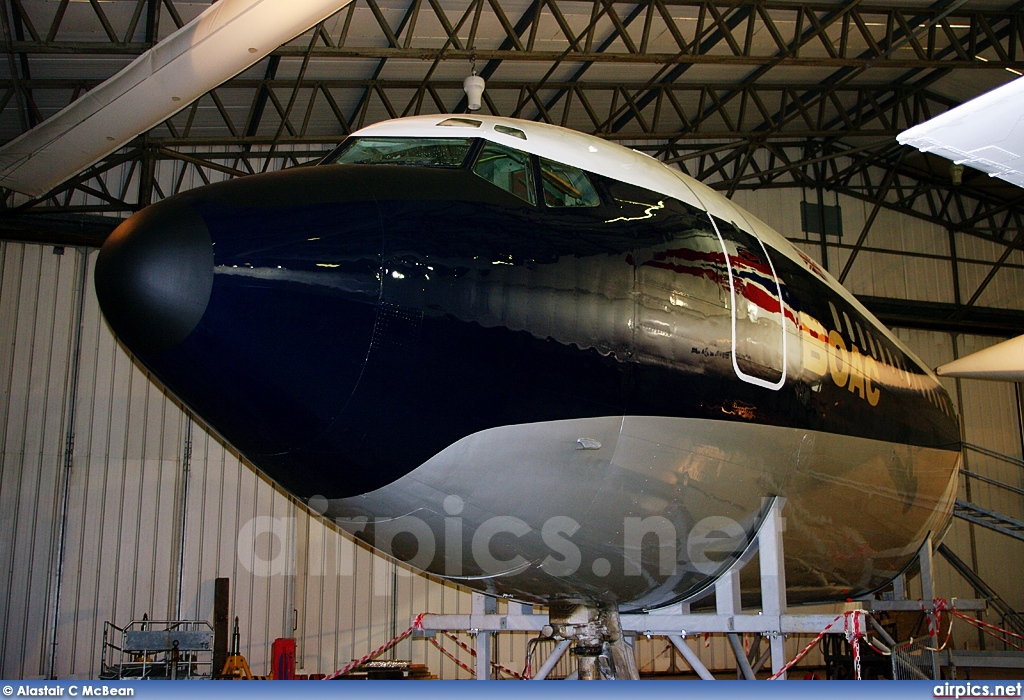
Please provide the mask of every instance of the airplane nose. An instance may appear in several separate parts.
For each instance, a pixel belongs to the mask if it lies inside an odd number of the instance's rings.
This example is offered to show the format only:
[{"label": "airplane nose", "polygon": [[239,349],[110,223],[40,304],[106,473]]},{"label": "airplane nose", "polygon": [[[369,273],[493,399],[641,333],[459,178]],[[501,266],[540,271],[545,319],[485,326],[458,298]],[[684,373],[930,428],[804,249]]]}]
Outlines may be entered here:
[{"label": "airplane nose", "polygon": [[202,218],[189,204],[172,199],[156,203],[136,214],[120,225],[104,243],[96,263],[95,286],[101,308],[111,327],[127,346],[137,353],[158,353],[171,349],[183,341],[197,325],[205,312],[210,298],[214,276],[214,257],[210,234]]},{"label": "airplane nose", "polygon": [[359,382],[374,334],[381,289],[382,223],[377,203],[360,172],[312,167],[223,181],[153,204],[122,224],[107,240],[96,264],[95,285],[102,310],[117,337],[162,385],[274,479],[302,494],[327,493],[323,475],[339,480],[347,478],[335,459],[310,466],[314,458],[302,453],[339,420]]}]

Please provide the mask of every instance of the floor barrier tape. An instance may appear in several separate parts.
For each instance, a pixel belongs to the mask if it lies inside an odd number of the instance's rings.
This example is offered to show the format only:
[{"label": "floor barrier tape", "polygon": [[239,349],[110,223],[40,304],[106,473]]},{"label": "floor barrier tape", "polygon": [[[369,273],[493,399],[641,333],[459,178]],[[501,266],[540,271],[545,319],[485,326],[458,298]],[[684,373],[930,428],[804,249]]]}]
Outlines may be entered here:
[{"label": "floor barrier tape", "polygon": [[[843,619],[847,636],[851,641],[854,652],[854,663],[857,679],[860,680],[859,645],[853,640],[859,640],[864,635],[860,617],[866,613],[860,609],[853,611],[848,611],[836,616],[822,631],[791,660],[769,678],[769,680],[777,680],[800,661],[839,621]],[[851,627],[850,620],[851,616],[855,619]]]},{"label": "floor barrier tape", "polygon": [[351,662],[341,669],[325,677],[324,680],[333,680],[348,673],[354,669],[370,661],[391,648],[412,634],[415,629],[423,629],[422,625],[422,621],[427,613],[420,613],[414,620],[412,625],[402,633],[359,659]]}]

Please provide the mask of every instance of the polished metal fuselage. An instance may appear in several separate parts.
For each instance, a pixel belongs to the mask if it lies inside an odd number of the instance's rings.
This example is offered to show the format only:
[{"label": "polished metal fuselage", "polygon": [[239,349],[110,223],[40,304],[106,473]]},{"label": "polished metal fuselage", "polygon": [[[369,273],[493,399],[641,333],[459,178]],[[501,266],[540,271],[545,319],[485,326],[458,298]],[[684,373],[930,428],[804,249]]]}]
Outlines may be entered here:
[{"label": "polished metal fuselage", "polygon": [[[942,532],[951,515],[960,453],[959,432],[951,401],[934,375],[825,271],[758,220],[713,192],[645,157],[594,138],[541,125],[518,123],[525,141],[489,130],[500,119],[479,118],[480,126],[462,128],[467,139],[521,149],[537,173],[541,156],[585,171],[601,201],[573,209],[526,201],[474,175],[470,163],[450,169],[380,165],[326,165],[220,183],[160,202],[123,224],[100,253],[96,276],[101,305],[113,328],[144,364],[205,421],[279,484],[358,537],[414,567],[488,593],[533,602],[595,602],[642,610],[700,596],[746,552],[771,498],[784,498],[786,577],[790,602],[847,599],[881,587],[908,565],[925,536]],[[370,128],[416,138],[461,133],[419,118]],[[170,304],[163,279],[169,256],[176,259],[180,304]],[[138,321],[151,306],[170,322],[173,333]],[[143,262],[155,272],[128,278]]]},{"label": "polished metal fuselage", "polygon": [[[392,484],[359,496],[330,500],[328,514],[356,535],[418,567],[488,593],[536,602],[571,601],[617,603],[625,609],[647,609],[706,594],[716,578],[742,558],[773,495],[784,499],[787,592],[792,603],[860,596],[887,583],[908,565],[926,535],[941,532],[949,518],[959,454],[944,433],[903,417],[905,431],[861,424],[860,434],[835,419],[843,412],[873,413],[875,422],[899,422],[901,414],[927,406],[932,420],[953,422],[938,384],[890,341],[887,333],[832,293],[825,280],[780,262],[777,288],[770,267],[751,259],[753,241],[730,242],[707,220],[660,243],[618,255],[568,256],[533,266],[496,266],[431,295],[431,303],[466,325],[529,334],[673,375],[680,402],[702,404],[688,416],[616,415],[499,426],[465,436]],[[403,309],[422,306],[417,287],[393,284],[386,298]],[[829,318],[797,294],[812,290]],[[786,395],[762,385],[780,380],[784,366]],[[787,300],[785,317],[777,301],[781,290]],[[775,251],[760,249],[761,260]]]}]

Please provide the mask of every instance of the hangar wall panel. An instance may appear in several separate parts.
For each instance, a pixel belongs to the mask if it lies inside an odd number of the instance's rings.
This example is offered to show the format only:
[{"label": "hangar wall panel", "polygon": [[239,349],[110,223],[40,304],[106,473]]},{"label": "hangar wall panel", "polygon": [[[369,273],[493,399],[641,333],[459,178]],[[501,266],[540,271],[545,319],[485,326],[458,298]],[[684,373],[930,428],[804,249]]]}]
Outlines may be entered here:
[{"label": "hangar wall panel", "polygon": [[76,313],[75,300],[85,259],[75,251],[55,256],[48,247],[4,243],[0,253],[2,272],[0,279],[0,438],[0,627],[0,673],[11,678],[42,674],[51,656],[52,605],[60,516],[69,376]]},{"label": "hangar wall panel", "polygon": [[[948,235],[943,228],[922,220],[903,216],[893,211],[882,209],[877,214],[864,241],[865,249],[859,252],[846,280],[846,286],[856,294],[936,301],[950,303],[954,301],[953,289],[950,284],[951,268],[948,262],[939,257],[948,257]],[[840,200],[844,215],[843,246],[855,245],[872,210],[871,203],[842,196]],[[837,264],[835,275],[844,268],[851,254],[849,247],[836,250]],[[898,252],[879,252],[871,249],[886,249]]]},{"label": "hangar wall panel", "polygon": [[[975,303],[980,306],[988,306],[1017,309],[1024,309],[1024,275],[1020,274],[1024,266],[1024,252],[1015,249],[1006,256],[1006,245],[957,232],[955,239],[956,252],[960,261],[958,280],[961,291],[961,295],[965,302],[973,297],[982,283],[987,284]],[[1005,256],[1002,268],[986,283],[993,265]]]},{"label": "hangar wall panel", "polygon": [[[858,253],[845,281],[845,286],[856,294],[951,303],[955,301],[948,234],[943,227],[881,208],[872,223],[864,242],[864,248]],[[794,241],[799,249],[820,264],[823,258],[819,234],[804,233],[800,213],[801,196],[798,190],[786,189],[743,190],[734,194],[733,200],[745,208],[757,213],[776,230]],[[827,237],[828,270],[837,277],[842,272],[873,208],[871,203],[841,195],[826,194],[825,202],[829,207],[838,201],[842,214],[842,238]],[[1024,278],[1016,270],[1000,272],[1010,278]],[[816,201],[816,195],[808,193],[809,201]]]}]

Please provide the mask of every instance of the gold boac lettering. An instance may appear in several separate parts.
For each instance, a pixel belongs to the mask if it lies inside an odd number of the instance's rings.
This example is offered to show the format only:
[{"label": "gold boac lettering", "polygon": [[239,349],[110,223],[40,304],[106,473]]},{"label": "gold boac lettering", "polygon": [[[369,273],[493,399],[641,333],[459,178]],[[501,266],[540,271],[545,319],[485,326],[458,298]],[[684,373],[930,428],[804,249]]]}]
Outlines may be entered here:
[{"label": "gold boac lettering", "polygon": [[862,369],[863,363],[861,355],[855,343],[851,348],[849,355],[849,381],[848,388],[851,393],[859,393],[861,398],[865,398],[865,377]]},{"label": "gold boac lettering", "polygon": [[872,406],[877,406],[880,398],[880,390],[872,386],[872,379],[876,382],[880,381],[880,374],[877,362],[871,356],[864,356],[865,391],[868,402]]},{"label": "gold boac lettering", "polygon": [[849,377],[850,372],[847,349],[842,336],[834,330],[829,332],[828,337],[830,346],[828,356],[829,369],[833,380],[839,387],[845,386]]},{"label": "gold boac lettering", "polygon": [[825,375],[828,371],[828,351],[825,339],[828,336],[824,327],[818,320],[801,311],[799,317],[802,345],[803,366],[806,371],[818,377]]}]

